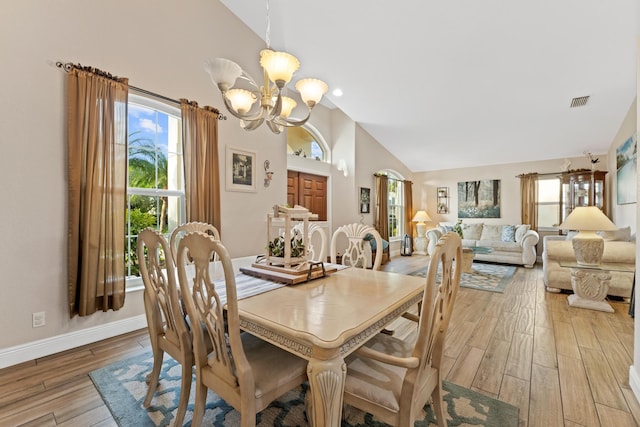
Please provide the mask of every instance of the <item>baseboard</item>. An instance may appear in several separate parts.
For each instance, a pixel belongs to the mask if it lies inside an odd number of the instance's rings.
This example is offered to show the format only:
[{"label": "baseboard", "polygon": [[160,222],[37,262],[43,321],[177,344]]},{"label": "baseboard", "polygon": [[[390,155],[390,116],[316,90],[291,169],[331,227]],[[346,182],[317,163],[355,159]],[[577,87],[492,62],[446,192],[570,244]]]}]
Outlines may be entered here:
[{"label": "baseboard", "polygon": [[634,367],[634,365],[631,365],[629,369],[629,384],[637,400],[640,402],[640,376],[639,376],[637,371]]},{"label": "baseboard", "polygon": [[81,346],[126,333],[138,330],[147,327],[146,316],[144,314],[114,322],[44,339],[4,349],[0,349],[0,368],[7,367]]}]

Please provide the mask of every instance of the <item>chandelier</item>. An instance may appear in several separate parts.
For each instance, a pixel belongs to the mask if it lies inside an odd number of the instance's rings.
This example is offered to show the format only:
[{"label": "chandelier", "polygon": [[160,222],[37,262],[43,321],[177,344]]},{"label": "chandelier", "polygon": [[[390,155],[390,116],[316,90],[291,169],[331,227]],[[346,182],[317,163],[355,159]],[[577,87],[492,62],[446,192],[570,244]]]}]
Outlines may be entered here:
[{"label": "chandelier", "polygon": [[[314,106],[319,103],[328,88],[326,82],[313,78],[305,78],[296,82],[295,87],[307,109],[306,116],[300,120],[288,117],[298,103],[292,98],[287,95],[287,86],[300,65],[299,59],[289,53],[272,50],[270,46],[269,33],[270,33],[269,0],[267,0],[266,48],[260,52],[260,65],[263,70],[263,82],[261,86],[236,63],[228,59],[222,58],[216,58],[205,62],[205,69],[220,91],[225,105],[230,113],[241,120],[241,127],[246,130],[253,130],[259,127],[265,121],[272,132],[279,134],[284,127],[291,127],[300,126],[307,122]],[[237,81],[244,82],[245,88],[234,86]],[[260,102],[256,104],[258,98]]]}]

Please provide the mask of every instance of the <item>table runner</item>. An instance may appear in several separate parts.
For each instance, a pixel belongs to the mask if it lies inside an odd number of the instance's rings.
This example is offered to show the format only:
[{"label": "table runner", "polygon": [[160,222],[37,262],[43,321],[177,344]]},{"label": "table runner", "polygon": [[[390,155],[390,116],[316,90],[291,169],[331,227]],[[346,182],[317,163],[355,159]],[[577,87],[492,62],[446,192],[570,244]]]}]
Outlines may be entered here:
[{"label": "table runner", "polygon": [[[242,273],[235,274],[235,276],[237,299],[240,300],[246,298],[288,285],[276,282]],[[222,304],[226,304],[226,285],[224,279],[214,279],[213,282]],[[349,267],[338,264],[325,263],[325,268],[334,267],[339,270]],[[218,274],[220,273],[217,269],[214,273]]]}]

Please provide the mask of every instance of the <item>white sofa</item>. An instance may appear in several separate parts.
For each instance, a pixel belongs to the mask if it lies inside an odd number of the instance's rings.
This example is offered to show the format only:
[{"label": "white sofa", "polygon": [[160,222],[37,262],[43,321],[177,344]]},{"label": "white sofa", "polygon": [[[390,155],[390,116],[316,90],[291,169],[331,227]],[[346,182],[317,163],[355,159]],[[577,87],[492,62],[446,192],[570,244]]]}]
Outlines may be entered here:
[{"label": "white sofa", "polygon": [[[634,282],[634,272],[621,271],[617,268],[635,269],[636,245],[630,234],[629,227],[613,232],[599,232],[605,240],[602,263],[613,266],[610,272],[611,278],[608,295],[626,298],[630,297]],[[563,290],[572,290],[570,269],[559,265],[563,262],[575,262],[576,260],[571,240],[572,233],[568,236],[545,236],[543,240],[544,249],[542,254],[543,266],[543,280],[548,292],[559,292]]]},{"label": "white sofa", "polygon": [[[466,247],[486,247],[491,249],[486,253],[476,253],[475,260],[521,265],[531,269],[536,261],[536,245],[539,239],[538,233],[530,229],[530,225],[516,224],[518,225],[500,224],[468,223],[461,223],[462,245]],[[453,225],[441,224],[427,231],[429,241],[427,252],[431,255],[439,238],[448,231],[453,230]]]}]

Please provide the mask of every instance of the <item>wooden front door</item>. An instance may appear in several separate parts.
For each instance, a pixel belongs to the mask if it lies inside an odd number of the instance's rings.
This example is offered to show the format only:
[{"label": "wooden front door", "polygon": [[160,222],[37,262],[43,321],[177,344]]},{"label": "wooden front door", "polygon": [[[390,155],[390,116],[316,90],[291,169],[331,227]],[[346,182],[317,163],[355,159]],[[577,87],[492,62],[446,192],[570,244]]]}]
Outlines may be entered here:
[{"label": "wooden front door", "polygon": [[287,202],[290,206],[299,205],[308,209],[313,213],[318,214],[318,220],[323,221],[327,221],[327,177],[318,175],[294,171],[288,171],[287,186]]}]

